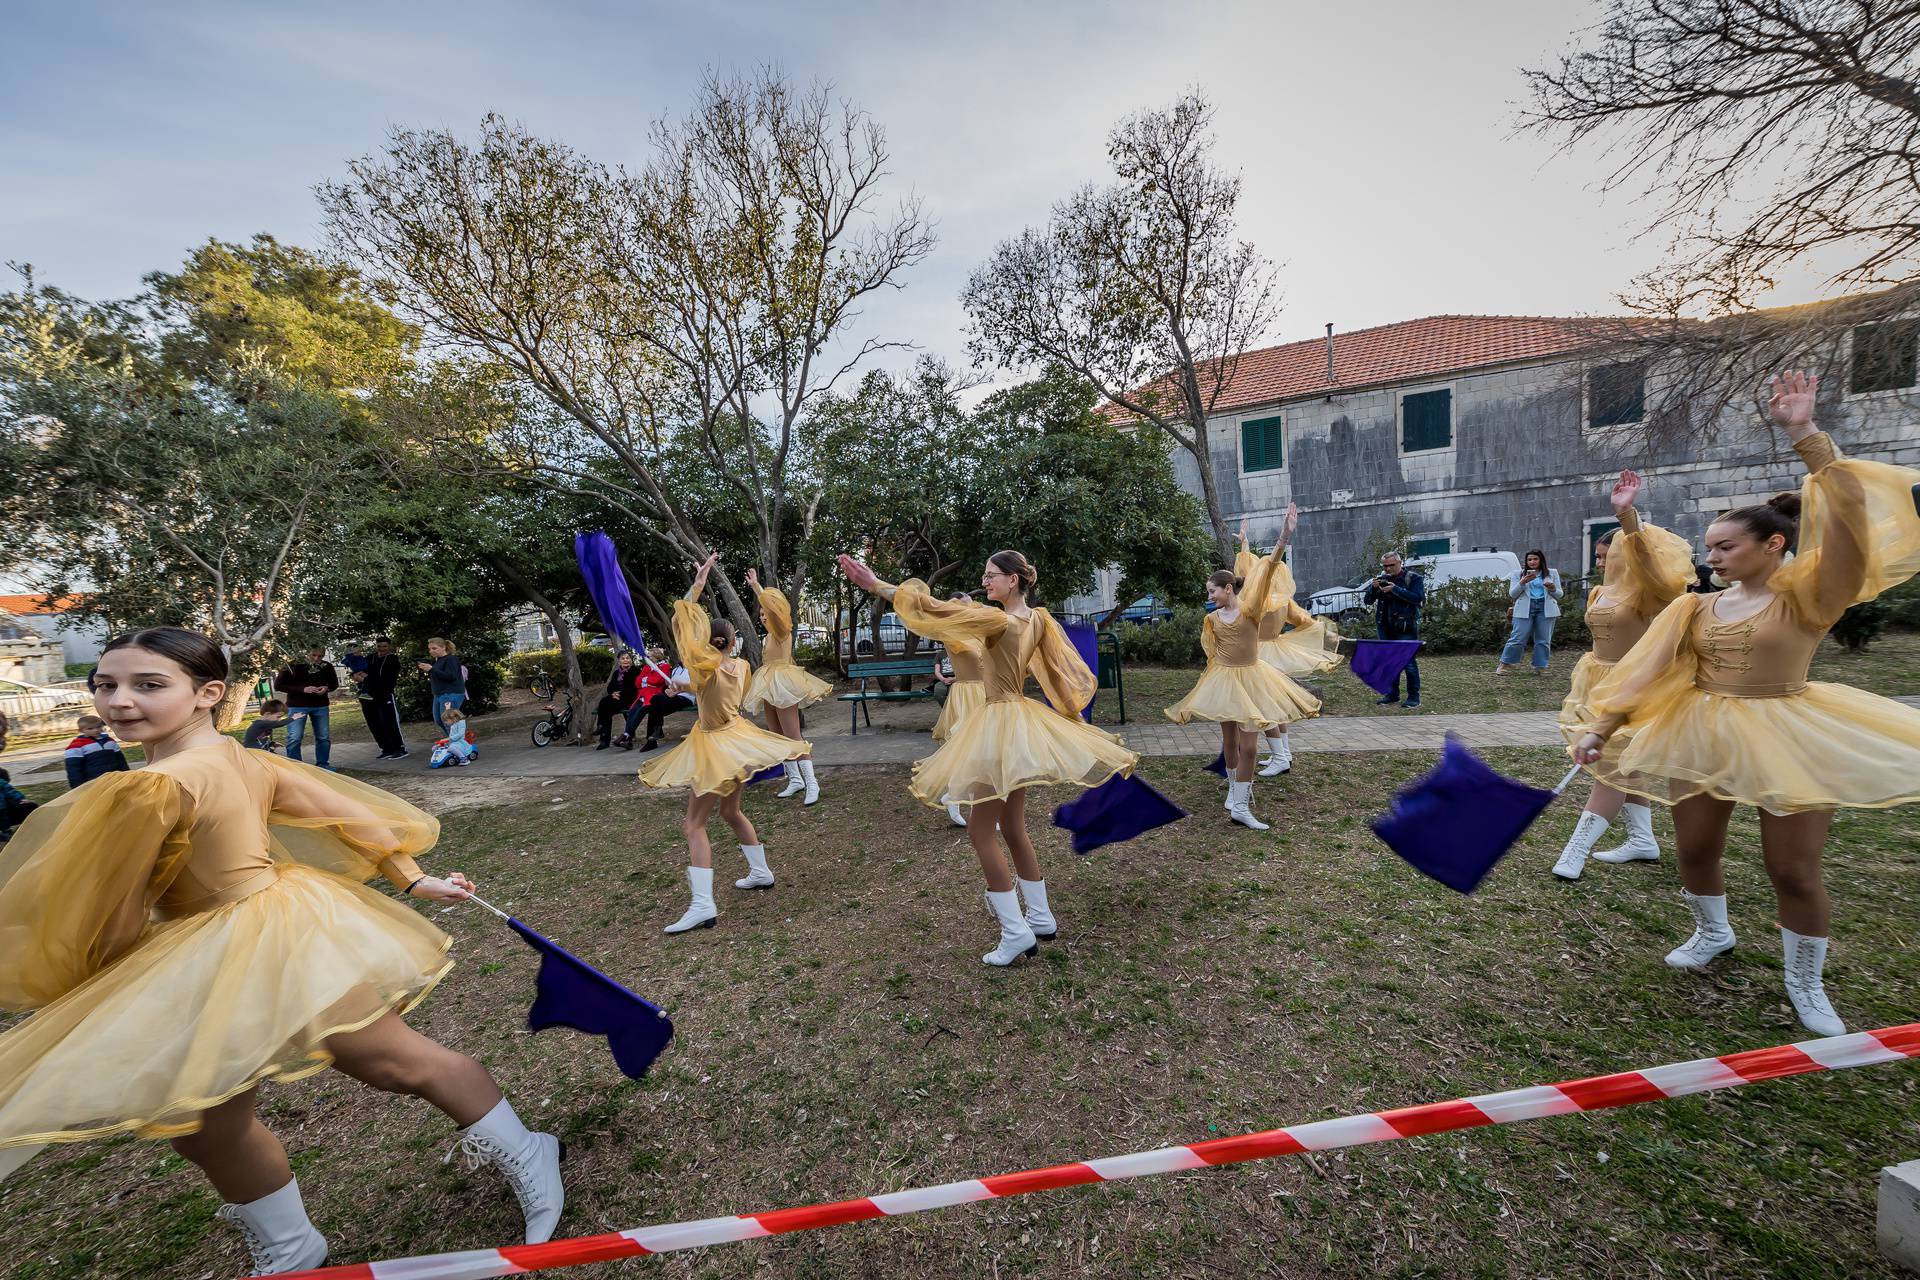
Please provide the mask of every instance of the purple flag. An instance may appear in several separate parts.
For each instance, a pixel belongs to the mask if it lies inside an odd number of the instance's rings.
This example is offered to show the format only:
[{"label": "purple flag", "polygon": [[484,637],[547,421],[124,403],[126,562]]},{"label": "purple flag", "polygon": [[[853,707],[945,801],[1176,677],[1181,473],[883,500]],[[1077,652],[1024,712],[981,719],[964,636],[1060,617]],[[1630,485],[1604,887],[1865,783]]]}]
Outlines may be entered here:
[{"label": "purple flag", "polygon": [[1224,752],[1217,754],[1214,760],[1203,768],[1208,772],[1213,773],[1223,778],[1227,777],[1229,772],[1224,761]]},{"label": "purple flag", "polygon": [[1422,641],[1414,640],[1377,640],[1361,639],[1354,642],[1357,646],[1348,666],[1353,674],[1384,697],[1392,695],[1399,677],[1421,648]]},{"label": "purple flag", "polygon": [[1053,824],[1071,832],[1074,852],[1084,854],[1104,845],[1125,841],[1188,816],[1186,811],[1137,777],[1118,774],[1054,810]]},{"label": "purple flag", "polygon": [[1439,764],[1395,794],[1390,811],[1376,818],[1371,827],[1377,836],[1417,870],[1462,893],[1471,893],[1558,793],[1515,781],[1496,772],[1467,749],[1456,736],[1448,734]]},{"label": "purple flag", "polygon": [[[1062,624],[1062,630],[1089,670],[1097,675],[1099,663],[1097,629],[1091,624]],[[1092,701],[1081,712],[1083,720],[1091,723],[1092,715]]]},{"label": "purple flag", "polygon": [[528,1027],[534,1032],[561,1025],[607,1039],[617,1067],[629,1078],[640,1079],[673,1037],[673,1024],[663,1011],[514,918],[507,923],[541,958],[534,1001],[528,1012]]},{"label": "purple flag", "polygon": [[638,653],[644,653],[644,639],[636,617],[628,586],[613,542],[603,531],[582,532],[576,536],[576,558],[596,610],[604,624],[621,643]]},{"label": "purple flag", "polygon": [[776,764],[755,773],[746,780],[747,785],[754,785],[762,782],[774,780],[782,777],[786,774],[783,765]]}]

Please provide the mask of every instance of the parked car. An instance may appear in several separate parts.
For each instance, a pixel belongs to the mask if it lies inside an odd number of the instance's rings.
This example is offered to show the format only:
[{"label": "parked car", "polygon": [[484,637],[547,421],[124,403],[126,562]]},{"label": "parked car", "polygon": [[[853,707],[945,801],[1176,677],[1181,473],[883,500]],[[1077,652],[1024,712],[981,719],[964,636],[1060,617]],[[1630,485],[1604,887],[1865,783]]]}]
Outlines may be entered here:
[{"label": "parked car", "polygon": [[[843,659],[866,659],[874,656],[873,629],[870,620],[863,619],[857,631],[850,635],[844,631],[840,638],[840,652]],[[899,620],[896,612],[889,611],[881,616],[880,637],[886,656],[899,656],[904,652],[909,632]],[[916,657],[942,653],[942,646],[935,642],[922,638],[916,647]]]},{"label": "parked car", "polygon": [[[1518,557],[1511,551],[1480,550],[1471,552],[1447,553],[1408,561],[1408,567],[1421,574],[1428,590],[1452,581],[1467,579],[1495,579],[1503,582],[1520,569]],[[1314,616],[1338,618],[1343,624],[1352,625],[1364,622],[1371,615],[1371,607],[1364,602],[1364,590],[1375,574],[1369,573],[1358,576],[1343,586],[1323,589],[1310,594],[1307,607]]]},{"label": "parked car", "polygon": [[1131,623],[1140,624],[1153,623],[1168,620],[1172,615],[1172,607],[1164,600],[1152,594],[1138,599],[1121,612],[1120,619]]},{"label": "parked car", "polygon": [[92,696],[83,690],[68,688],[51,688],[0,678],[0,710],[11,719],[19,719],[69,708],[90,710],[93,702]]}]

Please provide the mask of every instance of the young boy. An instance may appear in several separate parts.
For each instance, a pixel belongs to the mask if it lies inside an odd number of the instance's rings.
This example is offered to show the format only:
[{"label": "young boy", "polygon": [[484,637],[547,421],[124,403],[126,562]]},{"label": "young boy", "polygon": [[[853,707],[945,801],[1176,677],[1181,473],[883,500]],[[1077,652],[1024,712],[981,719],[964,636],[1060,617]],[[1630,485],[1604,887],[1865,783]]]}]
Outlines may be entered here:
[{"label": "young boy", "polygon": [[267,699],[260,704],[260,714],[245,730],[242,741],[243,747],[265,750],[271,752],[275,750],[274,731],[287,725],[286,703],[278,699]]},{"label": "young boy", "polygon": [[12,786],[9,773],[4,769],[0,769],[0,843],[4,843],[11,835],[13,830],[39,806],[25,798],[24,794]]},{"label": "young boy", "polygon": [[94,714],[79,716],[77,723],[78,734],[65,749],[65,769],[70,788],[77,788],[87,782],[111,772],[125,771],[129,768],[119,744],[107,734],[104,720]]}]

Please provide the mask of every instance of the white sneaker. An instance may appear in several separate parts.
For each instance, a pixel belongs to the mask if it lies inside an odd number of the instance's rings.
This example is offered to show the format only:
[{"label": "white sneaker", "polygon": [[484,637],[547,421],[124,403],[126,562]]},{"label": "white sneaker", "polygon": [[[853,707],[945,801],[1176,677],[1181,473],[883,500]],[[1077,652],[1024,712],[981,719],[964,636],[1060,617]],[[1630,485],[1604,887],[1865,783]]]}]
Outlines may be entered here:
[{"label": "white sneaker", "polygon": [[1592,846],[1609,826],[1608,820],[1593,812],[1583,810],[1574,830],[1553,867],[1551,873],[1560,878],[1571,881],[1579,879]]},{"label": "white sneaker", "polygon": [[233,1223],[241,1232],[250,1252],[254,1274],[268,1275],[320,1267],[328,1261],[328,1243],[308,1219],[296,1179],[280,1189],[248,1204],[223,1204],[216,1214],[219,1219]]},{"label": "white sneaker", "polygon": [[786,760],[783,764],[783,770],[787,778],[787,782],[784,788],[776,794],[776,798],[783,799],[792,797],[804,790],[805,785],[800,772],[798,762]]},{"label": "white sneaker", "polygon": [[687,872],[690,889],[690,905],[681,918],[673,924],[665,927],[663,932],[670,935],[714,926],[718,915],[712,896],[712,869],[689,866]]},{"label": "white sneaker", "polygon": [[1628,840],[1621,845],[1607,851],[1596,851],[1592,856],[1597,860],[1611,864],[1621,864],[1636,861],[1656,861],[1659,857],[1659,847],[1653,832],[1650,805],[1629,802],[1623,806],[1622,812],[1628,831]]},{"label": "white sneaker", "polygon": [[1829,938],[1801,935],[1781,927],[1785,965],[1785,986],[1795,1012],[1804,1027],[1820,1036],[1837,1036],[1846,1034],[1846,1027],[1826,996],[1822,975],[1829,944]]},{"label": "white sneaker", "polygon": [[1232,821],[1253,830],[1260,831],[1270,829],[1269,825],[1259,820],[1252,815],[1250,808],[1252,782],[1235,782],[1230,785],[1229,802],[1229,816]]},{"label": "white sneaker", "polygon": [[506,1177],[520,1203],[525,1221],[525,1239],[528,1244],[543,1243],[551,1239],[564,1207],[565,1194],[560,1172],[563,1149],[558,1139],[550,1134],[528,1132],[504,1096],[485,1116],[463,1131],[459,1142],[443,1161],[450,1161],[456,1153],[465,1157],[463,1165],[469,1172],[490,1164]]},{"label": "white sneaker", "polygon": [[1058,929],[1057,922],[1050,910],[1047,885],[1044,880],[1030,881],[1016,876],[1016,885],[1025,904],[1023,919],[1038,940],[1052,940],[1056,938]]},{"label": "white sneaker", "polygon": [[809,807],[815,804],[821,795],[814,768],[814,763],[810,758],[798,762],[804,786],[803,805]]},{"label": "white sneaker", "polygon": [[764,843],[750,846],[742,845],[741,850],[750,868],[749,875],[734,882],[735,889],[754,890],[772,887],[776,883],[766,857]]},{"label": "white sneaker", "polygon": [[996,948],[981,957],[984,964],[1002,967],[1009,966],[1020,957],[1036,955],[1038,948],[1035,934],[1025,921],[1016,890],[1000,892],[987,891],[985,895],[987,906],[1000,925],[1000,940]]},{"label": "white sneaker", "polygon": [[1696,896],[1683,890],[1683,896],[1695,920],[1696,930],[1688,940],[1665,957],[1668,966],[1685,969],[1705,969],[1713,959],[1735,946],[1736,938],[1728,921],[1726,896]]}]

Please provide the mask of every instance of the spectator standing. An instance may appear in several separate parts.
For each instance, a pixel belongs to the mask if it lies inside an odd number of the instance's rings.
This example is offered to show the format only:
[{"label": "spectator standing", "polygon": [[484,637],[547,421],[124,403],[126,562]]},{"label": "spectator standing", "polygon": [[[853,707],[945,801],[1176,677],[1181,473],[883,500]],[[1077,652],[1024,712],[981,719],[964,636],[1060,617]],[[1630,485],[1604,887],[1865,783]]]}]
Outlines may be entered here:
[{"label": "spectator standing", "polygon": [[394,652],[390,637],[381,636],[376,639],[373,652],[366,658],[364,670],[354,674],[364,718],[380,750],[379,759],[400,759],[409,756],[400,725],[396,699],[396,688],[401,666],[400,657]]},{"label": "spectator standing", "polygon": [[[1397,640],[1418,639],[1420,612],[1424,598],[1424,582],[1421,575],[1407,568],[1399,551],[1388,551],[1380,558],[1381,574],[1370,581],[1364,593],[1364,602],[1375,607],[1377,638]],[[1405,670],[1407,685],[1406,709],[1417,709],[1420,705],[1420,676],[1416,660],[1409,662]],[[1400,681],[1396,675],[1392,693],[1377,700],[1377,705],[1395,705],[1400,703]]]},{"label": "spectator standing", "polygon": [[1544,676],[1549,663],[1554,623],[1560,613],[1561,580],[1558,571],[1549,567],[1544,551],[1536,549],[1526,552],[1521,570],[1509,575],[1512,628],[1496,668],[1496,674],[1508,675],[1531,644],[1534,675]]},{"label": "spectator standing", "polygon": [[597,750],[607,749],[612,743],[612,723],[616,714],[623,717],[634,706],[639,694],[639,672],[636,668],[633,653],[624,650],[618,656],[596,708]]},{"label": "spectator standing", "polygon": [[105,721],[97,715],[88,714],[79,717],[76,726],[78,734],[67,746],[64,753],[65,772],[70,789],[79,787],[96,778],[112,772],[126,771],[129,767],[119,744],[107,733]]},{"label": "spectator standing", "polygon": [[315,747],[315,765],[330,772],[330,695],[338,686],[337,672],[332,663],[326,661],[324,646],[311,646],[305,661],[291,663],[276,676],[274,686],[287,703],[289,719],[287,727],[286,754],[289,759],[302,762],[302,745],[309,721],[313,727]]},{"label": "spectator standing", "polygon": [[433,637],[426,643],[431,661],[416,663],[419,670],[429,676],[433,720],[444,734],[451,722],[445,718],[449,708],[462,708],[466,699],[465,668],[460,662],[453,642],[443,637]]},{"label": "spectator standing", "polygon": [[242,747],[270,751],[275,751],[274,732],[287,725],[286,704],[278,699],[267,699],[260,704],[258,717],[247,726],[242,738]]}]

